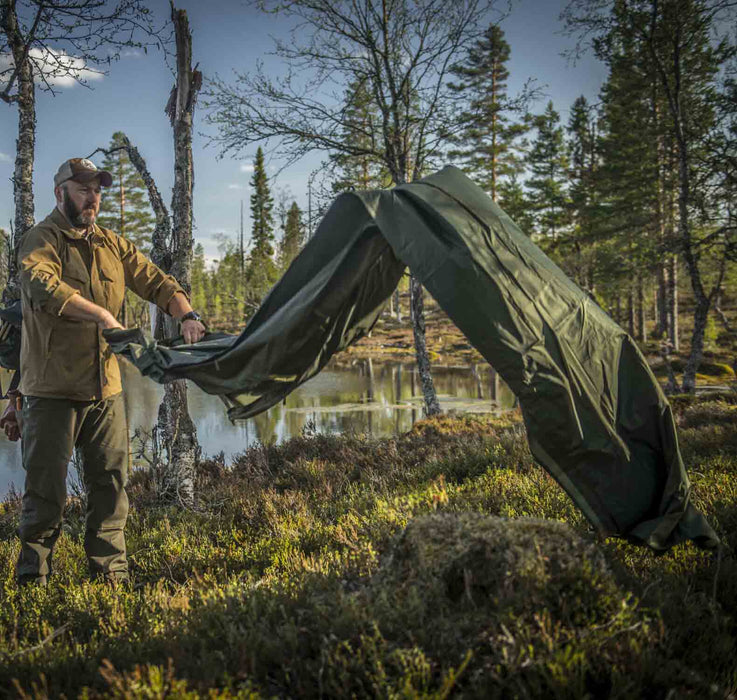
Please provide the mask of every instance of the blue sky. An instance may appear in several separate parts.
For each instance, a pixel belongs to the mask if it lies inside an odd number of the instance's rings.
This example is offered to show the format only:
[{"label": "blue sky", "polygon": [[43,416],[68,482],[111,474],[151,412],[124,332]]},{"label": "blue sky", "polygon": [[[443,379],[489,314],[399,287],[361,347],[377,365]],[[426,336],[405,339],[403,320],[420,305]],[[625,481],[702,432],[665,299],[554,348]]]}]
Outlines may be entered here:
[{"label": "blue sky", "polygon": [[[54,207],[52,176],[62,161],[70,157],[87,155],[98,147],[107,145],[114,131],[124,131],[143,154],[165,200],[169,202],[173,175],[172,130],[163,111],[174,79],[159,52],[130,51],[102,77],[90,81],[90,89],[78,85],[60,86],[56,96],[37,92],[37,138],[34,177],[37,221]],[[606,69],[590,57],[571,66],[560,53],[571,46],[571,40],[560,35],[561,25],[557,19],[565,0],[517,0],[511,15],[501,24],[511,48],[509,89],[513,93],[530,77],[535,77],[547,94],[537,107],[539,112],[550,98],[565,121],[574,98],[583,94],[595,102]],[[284,35],[284,24],[271,16],[264,15],[239,0],[177,0],[177,7],[187,10],[193,37],[193,55],[206,79],[217,74],[226,80],[236,71],[248,71],[273,48],[271,36]],[[207,133],[212,133],[199,110],[196,114],[194,148],[195,176],[194,203],[196,240],[204,245],[208,258],[217,257],[216,233],[235,236],[239,226],[240,201],[245,198],[246,234],[250,229],[248,217],[248,193],[252,156],[239,160],[230,157],[219,159],[216,145],[208,145]],[[0,227],[8,228],[12,213],[12,176],[17,123],[16,109],[0,101]],[[307,208],[307,176],[322,160],[316,154],[281,173],[274,185],[290,189],[301,208]],[[169,0],[151,0],[150,7],[164,21],[168,15]]]}]

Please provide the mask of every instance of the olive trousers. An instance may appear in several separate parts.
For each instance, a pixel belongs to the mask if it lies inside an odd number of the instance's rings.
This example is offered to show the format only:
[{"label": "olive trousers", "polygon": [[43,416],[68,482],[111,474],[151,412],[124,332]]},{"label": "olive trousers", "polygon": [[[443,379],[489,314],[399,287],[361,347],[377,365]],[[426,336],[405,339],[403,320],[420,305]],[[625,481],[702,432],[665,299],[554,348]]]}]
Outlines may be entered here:
[{"label": "olive trousers", "polygon": [[66,487],[68,463],[76,446],[82,467],[82,479],[87,496],[86,526],[84,544],[92,577],[113,581],[126,579],[128,574],[124,534],[124,528],[128,511],[128,500],[125,491],[129,467],[128,432],[123,395],[119,393],[102,401],[85,401],[29,396],[23,396],[22,421],[22,458],[26,476],[19,530],[21,549],[16,571],[20,583],[32,582],[45,583],[52,570],[52,551],[60,533],[67,492]]}]

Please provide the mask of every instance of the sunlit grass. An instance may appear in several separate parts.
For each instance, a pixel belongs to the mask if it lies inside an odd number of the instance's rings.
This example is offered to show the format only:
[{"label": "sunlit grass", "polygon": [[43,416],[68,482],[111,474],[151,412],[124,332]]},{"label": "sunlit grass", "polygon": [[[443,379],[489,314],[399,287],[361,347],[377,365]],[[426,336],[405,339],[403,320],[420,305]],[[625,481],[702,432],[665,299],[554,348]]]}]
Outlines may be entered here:
[{"label": "sunlit grass", "polygon": [[81,506],[72,500],[54,561],[55,575],[49,587],[17,589],[13,580],[19,501],[9,499],[0,509],[0,694],[5,696],[170,697],[593,697],[720,697],[737,691],[737,567],[732,559],[737,539],[737,410],[726,396],[707,401],[675,400],[683,447],[694,483],[694,499],[724,539],[721,557],[684,545],[661,557],[618,540],[600,541],[557,484],[532,461],[518,416],[423,421],[405,436],[377,441],[354,436],[304,435],[280,445],[255,445],[226,466],[214,459],[203,466],[196,512],[156,506],[145,472],[135,474],[130,489],[132,508],[127,533],[133,588],[115,590],[86,580]]}]

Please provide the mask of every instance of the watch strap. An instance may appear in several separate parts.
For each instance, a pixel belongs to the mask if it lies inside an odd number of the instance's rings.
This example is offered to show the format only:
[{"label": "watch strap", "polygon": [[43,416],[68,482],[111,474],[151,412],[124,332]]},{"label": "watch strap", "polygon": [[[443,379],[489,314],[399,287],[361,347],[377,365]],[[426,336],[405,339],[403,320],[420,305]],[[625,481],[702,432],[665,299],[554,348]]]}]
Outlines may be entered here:
[{"label": "watch strap", "polygon": [[191,320],[198,321],[202,323],[202,319],[201,315],[197,312],[193,310],[187,313],[180,318],[180,323],[187,320]]}]

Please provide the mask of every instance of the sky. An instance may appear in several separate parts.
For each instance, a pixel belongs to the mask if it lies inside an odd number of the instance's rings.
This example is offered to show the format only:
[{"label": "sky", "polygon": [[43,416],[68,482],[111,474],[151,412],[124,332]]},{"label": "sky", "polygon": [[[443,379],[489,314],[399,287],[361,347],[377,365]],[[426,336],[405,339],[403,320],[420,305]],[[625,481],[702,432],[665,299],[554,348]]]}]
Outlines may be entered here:
[{"label": "sky", "polygon": [[[163,111],[175,79],[159,51],[129,50],[107,69],[107,75],[91,77],[87,88],[76,84],[58,86],[55,96],[37,90],[37,135],[34,180],[36,220],[44,218],[54,206],[53,176],[60,164],[69,157],[87,156],[97,148],[108,145],[114,131],[124,131],[145,158],[165,201],[169,202],[173,176],[173,140],[171,126]],[[546,94],[532,109],[541,113],[549,98],[565,122],[574,99],[582,94],[595,103],[606,68],[589,56],[572,65],[562,54],[574,41],[562,35],[559,16],[566,0],[516,0],[511,14],[501,24],[511,48],[509,91],[512,95],[530,78],[535,78]],[[205,83],[216,75],[228,81],[238,72],[251,71],[259,60],[276,61],[268,54],[273,48],[273,38],[287,35],[284,21],[264,14],[240,0],[177,0],[177,7],[187,11],[193,38],[193,59],[203,73]],[[193,149],[195,175],[194,204],[196,242],[202,243],[209,261],[218,257],[216,234],[224,234],[235,239],[239,228],[240,202],[244,200],[246,239],[250,230],[248,197],[254,149],[240,158],[220,157],[217,145],[209,141],[215,130],[205,123],[203,109],[196,110]],[[7,229],[13,216],[12,178],[17,128],[17,110],[0,101],[0,227]],[[288,188],[301,208],[307,209],[307,178],[327,154],[314,154],[278,174],[279,162],[268,162],[272,188]],[[150,0],[149,7],[164,22],[169,14],[169,0]],[[93,159],[100,165],[100,154]]]}]

